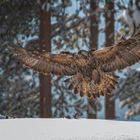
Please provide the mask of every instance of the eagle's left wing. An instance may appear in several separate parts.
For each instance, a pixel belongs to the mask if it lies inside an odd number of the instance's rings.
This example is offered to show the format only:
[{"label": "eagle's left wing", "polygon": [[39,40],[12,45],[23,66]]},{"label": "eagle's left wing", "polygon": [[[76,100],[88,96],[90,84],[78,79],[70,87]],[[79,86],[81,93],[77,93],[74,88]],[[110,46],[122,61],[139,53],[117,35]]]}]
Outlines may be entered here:
[{"label": "eagle's left wing", "polygon": [[52,54],[48,52],[44,53],[41,53],[37,51],[31,51],[27,50],[24,48],[15,47],[14,52],[18,59],[24,64],[28,67],[33,69],[33,70],[37,71],[46,75],[52,73],[52,74],[63,75],[71,75],[75,74],[77,70],[75,66],[73,65],[74,63],[75,62],[72,54]]}]

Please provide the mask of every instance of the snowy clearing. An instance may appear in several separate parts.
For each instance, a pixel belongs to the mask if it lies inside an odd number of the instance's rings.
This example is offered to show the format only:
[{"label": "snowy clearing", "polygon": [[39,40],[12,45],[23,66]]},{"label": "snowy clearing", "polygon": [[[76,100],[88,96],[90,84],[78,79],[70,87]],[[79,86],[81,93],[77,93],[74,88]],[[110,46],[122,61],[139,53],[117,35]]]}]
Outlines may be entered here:
[{"label": "snowy clearing", "polygon": [[77,120],[71,119],[72,120],[62,119],[8,119],[6,120],[0,120],[0,139],[3,140],[140,140],[140,122],[127,122],[121,121],[95,120],[91,120],[81,119]]}]

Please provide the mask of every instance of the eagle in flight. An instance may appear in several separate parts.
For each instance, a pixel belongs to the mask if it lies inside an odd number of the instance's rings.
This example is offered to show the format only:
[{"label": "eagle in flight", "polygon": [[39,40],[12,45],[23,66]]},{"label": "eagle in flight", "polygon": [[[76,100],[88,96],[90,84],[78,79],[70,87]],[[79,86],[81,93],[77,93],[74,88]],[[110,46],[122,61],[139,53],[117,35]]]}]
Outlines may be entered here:
[{"label": "eagle in flight", "polygon": [[103,48],[104,49],[85,51],[79,51],[78,53],[74,53],[62,52],[59,54],[53,54],[49,52],[43,51],[41,51],[37,49],[33,49],[32,45],[28,45],[31,46],[26,48],[15,47],[14,52],[19,61],[26,65],[28,67],[45,75],[51,74],[62,75],[71,76],[65,81],[68,82],[69,88],[70,89],[74,91],[74,93],[79,93],[81,97],[82,96],[87,95],[90,99],[98,97],[101,95],[111,94],[111,93],[115,88],[116,83],[117,85],[117,77],[112,73],[116,70],[124,69],[125,68],[137,62],[139,62],[140,58],[140,32],[137,32],[135,35],[128,39],[123,39],[117,43],[112,46]]}]

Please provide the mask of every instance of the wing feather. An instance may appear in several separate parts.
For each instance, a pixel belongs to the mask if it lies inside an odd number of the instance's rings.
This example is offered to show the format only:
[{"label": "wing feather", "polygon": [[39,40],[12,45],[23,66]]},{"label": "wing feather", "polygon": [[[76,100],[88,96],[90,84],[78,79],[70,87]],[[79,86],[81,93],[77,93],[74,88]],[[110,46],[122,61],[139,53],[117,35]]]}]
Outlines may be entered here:
[{"label": "wing feather", "polygon": [[[20,48],[16,47],[15,49],[15,53],[18,59],[24,64],[28,67],[29,67],[37,71],[46,75],[52,73],[52,74],[65,75],[71,75],[75,74],[76,70],[76,68],[74,67],[72,62],[74,62],[73,59],[72,55],[68,54],[55,54],[45,53],[45,55],[40,53],[36,51],[30,51],[23,48]],[[69,63],[66,63],[67,62]]]},{"label": "wing feather", "polygon": [[140,61],[140,32],[139,32],[136,34],[131,38],[127,40],[123,40],[121,41],[115,45],[110,47],[107,47],[103,49],[95,51],[91,51],[92,58],[97,60],[99,65],[104,72],[109,72],[114,71],[118,69],[122,69],[128,66],[135,64],[135,63]]}]

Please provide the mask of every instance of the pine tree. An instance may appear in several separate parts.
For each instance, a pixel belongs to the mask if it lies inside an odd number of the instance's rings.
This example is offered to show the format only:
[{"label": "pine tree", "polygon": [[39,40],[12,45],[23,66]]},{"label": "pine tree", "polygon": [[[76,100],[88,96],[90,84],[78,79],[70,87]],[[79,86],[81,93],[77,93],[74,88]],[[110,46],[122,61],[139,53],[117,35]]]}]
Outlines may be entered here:
[{"label": "pine tree", "polygon": [[[50,52],[51,50],[51,12],[49,8],[50,2],[48,1],[47,3],[45,0],[41,0],[40,3],[40,46],[46,45],[44,46],[46,46],[45,51]],[[39,77],[40,81],[40,117],[49,118],[53,117],[52,116],[52,114],[51,107],[52,107],[51,103],[52,99],[51,90],[51,77],[50,75],[46,76],[45,76],[41,74],[40,75]],[[48,6],[48,9],[43,9],[43,5],[44,3],[47,8]],[[43,48],[44,50],[44,47]]]},{"label": "pine tree", "polygon": [[[106,0],[106,6],[107,10],[105,14],[106,26],[105,30],[106,42],[106,46],[110,46],[113,45],[114,41],[114,2],[109,0]],[[111,96],[106,96],[105,99],[105,118],[108,119],[115,119],[115,101],[113,100],[111,100]]]}]

